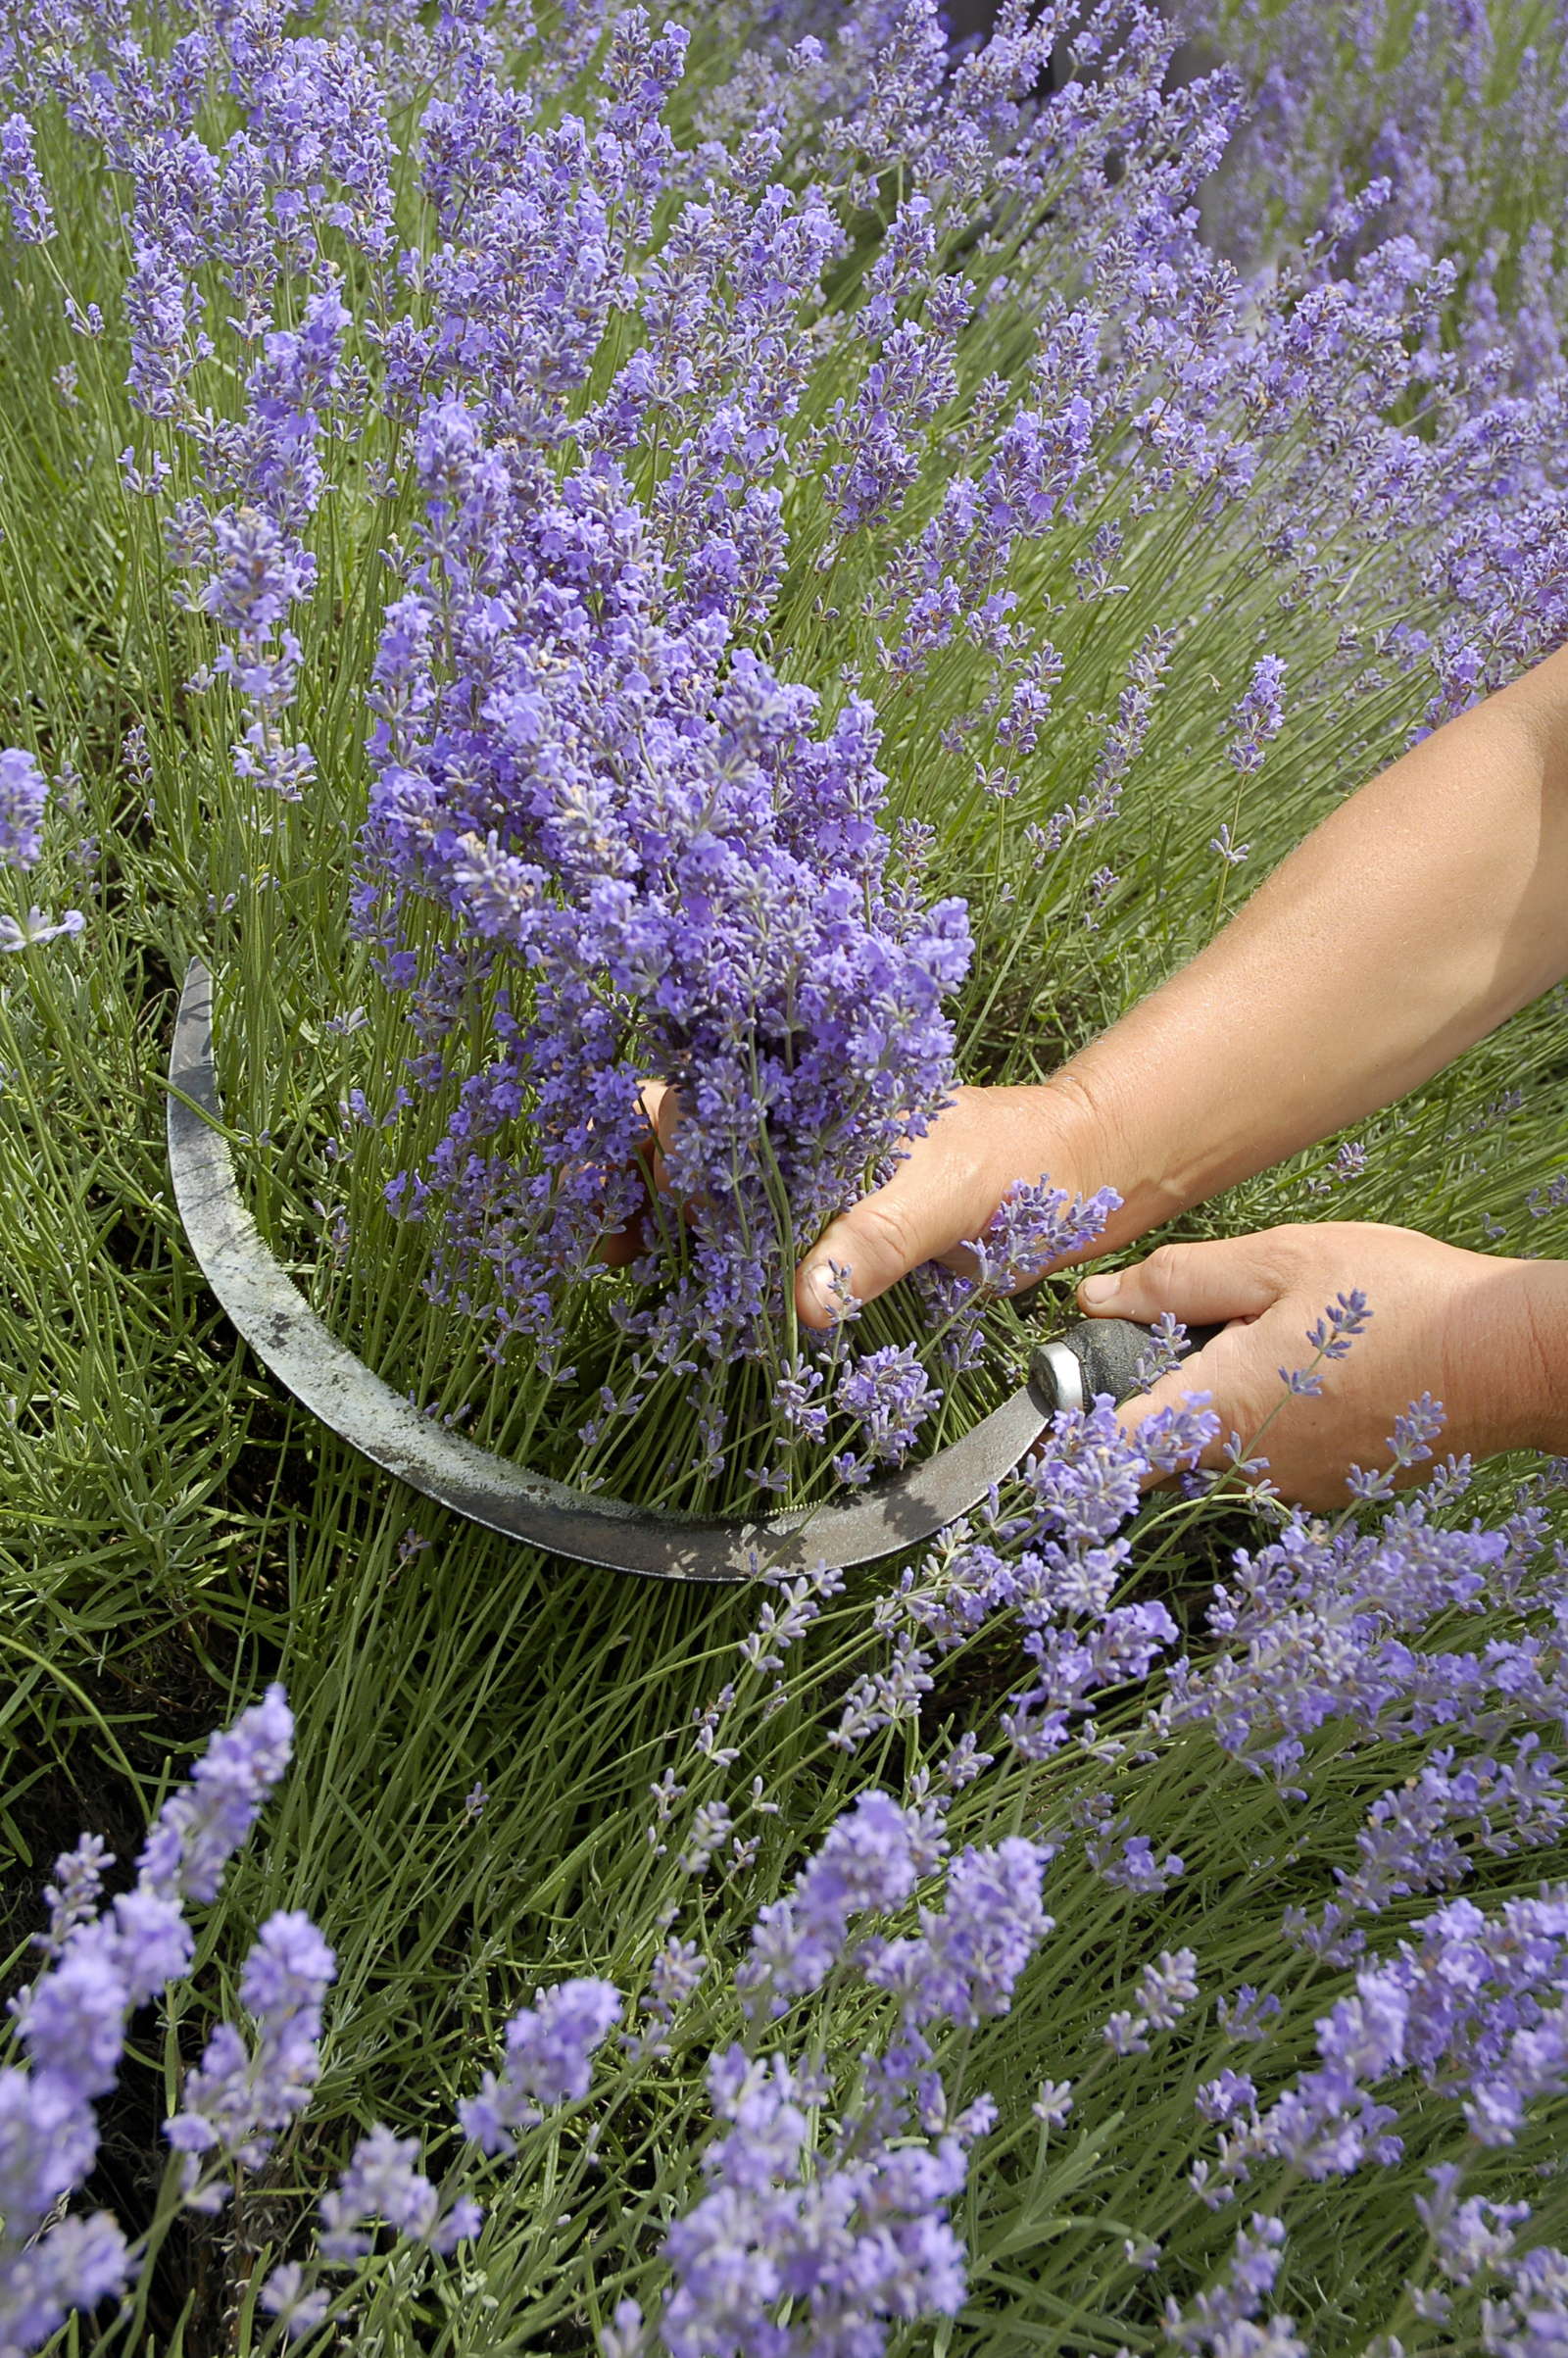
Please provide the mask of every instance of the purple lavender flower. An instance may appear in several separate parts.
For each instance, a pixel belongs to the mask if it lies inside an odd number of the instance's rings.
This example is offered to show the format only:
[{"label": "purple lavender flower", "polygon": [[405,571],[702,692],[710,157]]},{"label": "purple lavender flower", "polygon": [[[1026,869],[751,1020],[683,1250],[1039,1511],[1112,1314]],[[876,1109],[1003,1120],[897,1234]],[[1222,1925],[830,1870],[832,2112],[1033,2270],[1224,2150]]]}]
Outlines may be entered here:
[{"label": "purple lavender flower", "polygon": [[0,2350],[21,2354],[40,2347],[74,2310],[90,2313],[100,2302],[123,2292],[130,2275],[130,2255],[121,2229],[107,2213],[99,2212],[84,2217],[67,2216],[36,2241],[19,2250],[8,2237],[0,2240]]},{"label": "purple lavender flower", "polygon": [[[477,2205],[467,2196],[444,2207],[438,2189],[418,2168],[417,2140],[399,2137],[379,2123],[357,2142],[351,2160],[319,2203],[318,2254],[327,2264],[350,2265],[372,2250],[374,2223],[382,2222],[399,2235],[443,2254],[478,2233],[480,2217]],[[279,2289],[279,2303],[298,2305],[298,2279],[287,2279]]]},{"label": "purple lavender flower", "polygon": [[783,2013],[793,1998],[818,1987],[844,1954],[853,1920],[866,1912],[892,1909],[910,1896],[921,1875],[938,1863],[946,1844],[931,1811],[900,1808],[886,1793],[866,1793],[838,1819],[789,1893],[760,1910],[752,1936],[752,1955],[736,1977],[750,2009]]},{"label": "purple lavender flower", "polygon": [[919,1428],[941,1403],[942,1394],[932,1386],[918,1362],[913,1345],[888,1346],[859,1354],[845,1367],[835,1398],[842,1413],[857,1420],[866,1455],[875,1462],[897,1463],[914,1444]]},{"label": "purple lavender flower", "polygon": [[[519,529],[541,541],[541,561],[570,606],[599,569],[612,565],[645,645],[583,670],[579,623],[533,597],[528,629],[485,653],[493,735],[467,744],[456,776],[500,764],[497,785],[522,743],[561,780],[550,807],[476,825],[446,786],[447,739],[438,726],[430,752],[387,763],[367,844],[392,909],[407,890],[433,891],[457,911],[479,896],[478,928],[542,977],[535,1019],[466,1105],[462,1169],[477,1176],[473,1146],[497,1125],[488,1111],[546,1074],[533,1131],[560,1182],[545,1194],[522,1171],[493,1171],[483,1185],[487,1207],[511,1201],[541,1266],[583,1268],[621,1202],[604,1186],[607,1142],[635,1165],[636,1071],[605,1054],[624,1034],[616,995],[628,995],[669,1044],[645,1056],[694,1072],[689,1110],[667,1154],[671,1185],[697,1208],[681,1249],[696,1258],[657,1310],[627,1312],[626,1324],[652,1359],[683,1356],[701,1293],[703,1327],[737,1343],[765,1318],[781,1277],[763,1250],[781,1170],[798,1234],[820,1227],[848,1191],[845,1174],[896,1139],[894,1116],[918,1128],[946,1092],[951,1039],[938,1009],[965,959],[957,909],[878,913],[884,840],[872,817],[881,795],[868,707],[852,702],[824,741],[808,736],[813,698],[779,684],[744,650],[719,683],[720,633],[697,616],[679,634],[641,608],[662,570],[646,526],[615,475],[571,475],[532,521],[490,460],[474,414],[450,400],[428,416],[419,452],[432,500],[430,603],[461,646],[466,613],[490,612],[491,587],[466,581],[476,563],[515,567]],[[611,749],[624,727],[636,727],[656,770],[630,793]],[[734,1067],[739,1025],[760,1046],[762,1094]],[[452,1279],[472,1260],[460,1213],[447,1223]],[[648,680],[681,680],[680,712]],[[827,1163],[811,1145],[828,1125],[838,1142]],[[715,938],[729,929],[721,972],[710,964]],[[527,1205],[549,1200],[548,1225]],[[405,603],[398,643],[411,647]],[[682,718],[696,693],[703,719]],[[444,1157],[431,1178],[447,1189]]]},{"label": "purple lavender flower", "polygon": [[76,1928],[50,1968],[17,1997],[14,2008],[19,2036],[35,2071],[55,2074],[84,2103],[104,2093],[112,2086],[121,2055],[125,2015],[189,1969],[193,1940],[175,1900],[140,1886],[115,1899],[104,1915]]},{"label": "purple lavender flower", "polygon": [[292,1749],[294,1722],[281,1686],[273,1685],[226,1730],[216,1735],[193,1768],[190,1783],[167,1801],[150,1831],[137,1863],[141,1884],[162,1897],[216,1898],[227,1861],[244,1839],[288,1763]]},{"label": "purple lavender flower", "polygon": [[85,1832],[71,1851],[60,1854],[54,1864],[55,1881],[44,1887],[43,1895],[51,1910],[49,1931],[37,1940],[48,1955],[57,1958],[70,1935],[97,1913],[104,1871],[114,1860],[101,1837]]},{"label": "purple lavender flower", "polygon": [[1150,1327],[1147,1343],[1137,1368],[1137,1380],[1142,1389],[1150,1389],[1164,1375],[1175,1372],[1190,1345],[1186,1326],[1170,1312],[1163,1312]]},{"label": "purple lavender flower", "polygon": [[1161,1473],[1194,1470],[1205,1451],[1219,1437],[1220,1419],[1208,1405],[1211,1395],[1200,1391],[1188,1394],[1180,1405],[1169,1405],[1145,1418],[1138,1429],[1138,1446],[1149,1465]]},{"label": "purple lavender flower", "polygon": [[21,748],[0,749],[0,859],[22,869],[35,864],[42,851],[42,823],[49,789],[32,757]]},{"label": "purple lavender flower", "polygon": [[459,2117],[466,2134],[487,2153],[511,2153],[514,2146],[514,2131],[537,2124],[547,2107],[579,2100],[588,2092],[594,2054],[620,2017],[621,1994],[602,1979],[582,1978],[557,1985],[512,2018],[506,2034],[506,2061],[500,2075],[486,2071],[478,2095],[460,2101]]},{"label": "purple lavender flower", "polygon": [[[1280,659],[1265,655],[1255,664],[1246,691],[1233,710],[1229,757],[1236,769],[1250,773],[1261,766],[1264,745],[1277,735],[1283,723],[1283,685],[1285,666]],[[1237,854],[1227,851],[1226,858],[1235,859]]]},{"label": "purple lavender flower", "polygon": [[827,1741],[837,1748],[853,1751],[871,1735],[902,1722],[913,1723],[918,1717],[921,1699],[931,1689],[930,1656],[906,1630],[895,1637],[891,1656],[885,1664],[861,1674],[848,1694],[841,1719]]},{"label": "purple lavender flower", "polygon": [[1394,1454],[1390,1468],[1371,1471],[1353,1465],[1347,1479],[1350,1494],[1363,1501],[1391,1498],[1394,1494],[1396,1473],[1432,1458],[1432,1444],[1440,1435],[1446,1420],[1443,1405],[1428,1393],[1396,1418],[1396,1428],[1388,1443]]},{"label": "purple lavender flower", "polygon": [[74,937],[85,928],[85,916],[80,910],[67,910],[59,920],[52,920],[35,905],[28,911],[24,919],[17,919],[8,912],[0,913],[0,953],[15,953],[47,943],[63,936]]},{"label": "purple lavender flower", "polygon": [[56,235],[52,205],[36,161],[32,125],[24,114],[14,111],[0,125],[0,185],[5,191],[16,235],[24,243],[41,244]]},{"label": "purple lavender flower", "polygon": [[1232,1996],[1222,1995],[1217,2002],[1217,2015],[1227,2037],[1236,2041],[1255,2043],[1267,2037],[1266,2024],[1281,2013],[1281,2001],[1275,1994],[1263,1995],[1252,1985],[1242,1985]]},{"label": "purple lavender flower", "polygon": [[165,2126],[171,2144],[183,2155],[182,2178],[187,2202],[195,2209],[216,2213],[226,2193],[203,2156],[255,2169],[266,2159],[278,2133],[307,2105],[318,2075],[322,1999],[336,1972],[334,1955],[304,1914],[280,1911],[263,1926],[241,1975],[240,1995],[261,2033],[253,2053],[234,2025],[220,2023],[211,2036],[201,2062],[184,2084],[182,2109]]},{"label": "purple lavender flower", "polygon": [[330,2293],[323,2287],[311,2285],[306,2268],[298,2262],[286,2262],[273,2269],[260,2291],[260,2307],[281,2325],[291,2340],[303,2338],[316,2330],[323,2320],[330,2304]]},{"label": "purple lavender flower", "polygon": [[[724,2127],[703,2157],[710,2189],[670,2230],[663,2248],[673,2279],[659,2330],[671,2358],[748,2358],[763,2349],[791,2358],[827,2346],[880,2351],[893,2323],[956,2314],[965,2291],[962,2246],[949,2222],[948,2207],[967,2179],[963,2131],[895,2147],[851,2127],[814,2153],[808,2148],[808,2115],[820,2107],[825,2090],[796,2078],[781,2057],[751,2058],[733,2047],[709,2067],[714,2112]],[[791,2303],[791,2325],[777,2322],[783,2302]]]},{"label": "purple lavender flower", "polygon": [[1337,1359],[1347,1355],[1354,1340],[1362,1334],[1372,1314],[1364,1295],[1356,1288],[1347,1294],[1342,1292],[1307,1332],[1307,1342],[1325,1357]]},{"label": "purple lavender flower", "polygon": [[1063,2126],[1073,2110],[1074,2094],[1072,2083],[1048,2081],[1043,2082],[1031,2106],[1032,2113],[1048,2128],[1057,2128]]},{"label": "purple lavender flower", "polygon": [[12,2265],[13,2245],[20,2249],[45,2219],[56,2200],[86,2180],[97,2151],[97,2131],[89,2100],[75,2076],[26,2072],[9,2067],[0,2072],[0,2195],[6,2226],[0,2256],[6,2266]]},{"label": "purple lavender flower", "polygon": [[1034,1183],[1015,1182],[1007,1191],[981,1239],[965,1241],[975,1255],[980,1283],[995,1292],[1009,1292],[1033,1282],[1063,1257],[1094,1241],[1122,1201],[1114,1189],[1102,1188],[1090,1198],[1078,1198],[1053,1186],[1047,1173]]},{"label": "purple lavender flower", "polygon": [[1568,1954],[1568,1898],[1549,1889],[1541,1898],[1508,1900],[1492,1916],[1462,1898],[1420,1920],[1393,1957],[1359,1968],[1353,1991],[1337,2001],[1317,2025],[1319,2062],[1229,2140],[1220,2183],[1234,2182],[1260,2154],[1280,2158],[1315,2181],[1401,2157],[1396,2108],[1374,2097],[1376,2087],[1407,2073],[1426,2088],[1460,2100],[1470,2136],[1485,2146],[1514,2142],[1530,2104],[1568,2086],[1568,2018],[1560,2001],[1559,1982]]},{"label": "purple lavender flower", "polygon": [[1248,2226],[1238,2231],[1231,2262],[1212,2287],[1200,2293],[1185,2311],[1172,2299],[1164,2316],[1166,2335],[1173,2348],[1213,2358],[1244,2349],[1267,2350],[1270,2358],[1307,2358],[1308,2345],[1294,2332],[1294,2318],[1274,2314],[1263,2327],[1254,2322],[1274,2287],[1283,2261],[1286,2235],[1283,2220],[1254,2211]]},{"label": "purple lavender flower", "polygon": [[[189,1973],[195,1942],[180,1906],[183,1895],[214,1896],[225,1863],[287,1759],[292,1725],[280,1687],[215,1738],[187,1785],[167,1803],[142,1851],[136,1885],[98,1907],[107,1851],[90,1836],[56,1861],[43,1973],[12,2001],[24,2067],[0,2070],[0,2341],[19,2352],[49,2336],[72,2308],[90,2309],[128,2281],[132,2258],[121,2230],[107,2214],[64,2218],[37,2235],[52,2208],[89,2176],[98,2150],[97,2102],[116,2083],[129,2017],[168,1984]],[[294,2002],[277,1975],[310,1931],[302,1919],[277,1918],[248,1966],[244,1991],[283,2044]]]},{"label": "purple lavender flower", "polygon": [[1229,1645],[1204,1664],[1188,1657],[1173,1663],[1161,1725],[1206,1724],[1226,1750],[1283,1780],[1295,1770],[1311,1731],[1333,1720],[1342,1723],[1341,1741],[1361,1744],[1478,1717],[1493,1695],[1509,1695],[1509,1709],[1555,1717],[1553,1676],[1538,1642],[1528,1636],[1491,1643],[1477,1651],[1412,1646],[1438,1613],[1477,1610],[1484,1597],[1509,1593],[1510,1541],[1503,1532],[1442,1529],[1417,1496],[1395,1505],[1375,1530],[1332,1533],[1295,1517],[1279,1539],[1255,1553],[1237,1551],[1233,1578],[1216,1589],[1209,1624]]},{"label": "purple lavender flower", "polygon": [[1437,2164],[1427,2170],[1435,2189],[1432,2195],[1417,2197],[1413,2208],[1431,2235],[1439,2267],[1451,2282],[1466,2285],[1484,2271],[1502,2272],[1517,2246],[1515,2230],[1531,2219],[1531,2207],[1527,2202],[1499,2203],[1480,2196],[1459,2199],[1460,2168],[1453,2164]]},{"label": "purple lavender flower", "polygon": [[1085,1847],[1090,1863],[1108,1885],[1142,1894],[1156,1894],[1183,1875],[1186,1864],[1179,1854],[1168,1850],[1162,1859],[1156,1856],[1154,1844],[1148,1836],[1126,1835],[1117,1842],[1107,1835],[1091,1836]]},{"label": "purple lavender flower", "polygon": [[1196,1953],[1188,1947],[1174,1952],[1162,1951],[1158,1959],[1144,1968],[1138,1987],[1140,2009],[1153,2029],[1166,2030],[1173,2028],[1197,1997]]},{"label": "purple lavender flower", "polygon": [[199,325],[204,300],[175,255],[157,237],[139,235],[133,249],[133,266],[124,288],[125,314],[131,336],[131,361],[126,384],[134,404],[148,417],[157,419],[174,418],[190,401],[185,381],[198,364],[213,355],[213,340]]},{"label": "purple lavender flower", "polygon": [[[1118,1574],[1131,1551],[1121,1528],[1138,1506],[1140,1477],[1152,1461],[1186,1462],[1213,1434],[1213,1418],[1200,1406],[1159,1421],[1150,1452],[1125,1437],[1107,1399],[1088,1412],[1059,1411],[1040,1451],[1023,1471],[1029,1507],[1010,1524],[1007,1547],[966,1538],[942,1546],[890,1602],[884,1618],[894,1635],[895,1655],[928,1676],[912,1633],[944,1649],[956,1645],[996,1612],[1013,1615],[1029,1665],[1029,1684],[1011,1696],[1004,1724],[1014,1745],[1029,1757],[1043,1758],[1061,1745],[1098,1690],[1144,1676],[1178,1632],[1158,1602],[1112,1604]],[[878,1703],[878,1674],[867,1673],[860,1682],[858,1728],[887,1723],[863,1707]]]},{"label": "purple lavender flower", "polygon": [[1199,2088],[1195,2100],[1198,2110],[1204,2119],[1212,2123],[1226,2123],[1241,2112],[1253,2109],[1256,2099],[1256,2086],[1249,2075],[1241,2074],[1226,2066],[1215,2078]]},{"label": "purple lavender flower", "polygon": [[774,1391],[775,1405],[789,1435],[819,1441],[826,1432],[828,1419],[827,1405],[812,1396],[820,1392],[823,1382],[822,1371],[798,1355],[775,1380]]},{"label": "purple lavender flower", "polygon": [[967,1849],[955,1858],[948,1870],[945,1907],[941,1913],[921,1908],[919,1936],[873,1943],[865,1956],[865,1972],[872,1984],[899,1991],[906,2021],[922,2026],[940,2017],[970,2025],[1007,2011],[1018,1976],[1055,1920],[1045,1914],[1041,1901],[1041,1882],[1053,1851],[1019,1837],[1009,1837],[991,1849]]}]

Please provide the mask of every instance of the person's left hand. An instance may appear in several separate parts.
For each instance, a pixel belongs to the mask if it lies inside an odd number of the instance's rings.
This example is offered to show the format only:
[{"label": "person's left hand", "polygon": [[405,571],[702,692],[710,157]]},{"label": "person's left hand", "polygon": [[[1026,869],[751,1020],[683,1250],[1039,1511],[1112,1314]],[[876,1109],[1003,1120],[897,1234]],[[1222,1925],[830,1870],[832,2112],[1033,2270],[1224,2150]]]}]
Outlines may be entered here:
[{"label": "person's left hand", "polygon": [[[1197,1391],[1208,1391],[1221,1433],[1201,1461],[1213,1467],[1228,1463],[1224,1445],[1233,1430],[1248,1445],[1269,1420],[1258,1446],[1272,1481],[1286,1500],[1324,1510],[1348,1504],[1348,1467],[1381,1468],[1392,1463],[1395,1418],[1431,1393],[1446,1410],[1439,1453],[1469,1451],[1478,1457],[1507,1449],[1541,1446],[1551,1383],[1532,1321],[1530,1277],[1542,1264],[1461,1250],[1402,1228],[1371,1223],[1323,1222],[1285,1226],[1235,1239],[1161,1247],[1139,1264],[1084,1281],[1078,1296],[1084,1312],[1152,1322],[1167,1311],[1188,1325],[1227,1322],[1224,1332],[1117,1412],[1129,1435],[1150,1415]],[[1345,1356],[1318,1362],[1319,1397],[1292,1396],[1280,1372],[1308,1368],[1316,1353],[1306,1335],[1338,1298],[1354,1290],[1365,1295],[1371,1317]],[[1400,1473],[1402,1483],[1420,1480],[1426,1467]]]}]

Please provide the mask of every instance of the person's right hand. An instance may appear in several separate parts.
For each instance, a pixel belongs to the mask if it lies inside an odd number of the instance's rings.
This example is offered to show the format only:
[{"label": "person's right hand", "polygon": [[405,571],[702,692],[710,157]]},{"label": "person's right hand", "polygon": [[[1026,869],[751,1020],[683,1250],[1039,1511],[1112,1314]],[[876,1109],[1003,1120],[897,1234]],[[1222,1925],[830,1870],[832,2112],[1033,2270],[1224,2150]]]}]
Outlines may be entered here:
[{"label": "person's right hand", "polygon": [[[1396,1421],[1429,1392],[1444,1404],[1443,1449],[1479,1457],[1517,1449],[1551,1449],[1568,1424],[1551,1338],[1561,1330],[1568,1281],[1565,1265],[1464,1250],[1417,1232],[1380,1223],[1323,1221],[1289,1224],[1255,1234],[1163,1246],[1135,1265],[1086,1280],[1078,1293],[1086,1313],[1151,1323],[1163,1314],[1221,1328],[1207,1344],[1116,1412],[1130,1439],[1154,1410],[1178,1407],[1188,1392],[1202,1392],[1219,1420],[1219,1435],[1200,1462],[1222,1468],[1230,1433],[1249,1445],[1259,1432],[1271,1482],[1287,1501],[1329,1512],[1348,1504],[1348,1469],[1385,1467]],[[1308,1394],[1287,1390],[1287,1371],[1316,1364],[1309,1331],[1353,1290],[1365,1294],[1371,1318],[1344,1355],[1324,1360]],[[1399,1473],[1400,1486],[1424,1478],[1428,1465]]]},{"label": "person's right hand", "polygon": [[[892,1179],[835,1216],[805,1255],[796,1276],[796,1305],[803,1323],[821,1331],[833,1322],[832,1265],[847,1273],[845,1282],[857,1301],[870,1301],[928,1258],[966,1273],[974,1267],[963,1241],[979,1237],[1014,1182],[1036,1183],[1045,1175],[1071,1194],[1088,1194],[1114,1178],[1084,1141],[1094,1136],[1093,1110],[1073,1083],[1060,1075],[1044,1085],[960,1088],[924,1136],[911,1141]],[[646,1158],[652,1185],[666,1188],[662,1151],[681,1113],[677,1092],[658,1082],[645,1085],[643,1100],[650,1125]],[[637,1232],[628,1229],[606,1241],[605,1256],[623,1265],[642,1248]],[[1063,1265],[1102,1249],[1098,1245],[1064,1258]]]}]

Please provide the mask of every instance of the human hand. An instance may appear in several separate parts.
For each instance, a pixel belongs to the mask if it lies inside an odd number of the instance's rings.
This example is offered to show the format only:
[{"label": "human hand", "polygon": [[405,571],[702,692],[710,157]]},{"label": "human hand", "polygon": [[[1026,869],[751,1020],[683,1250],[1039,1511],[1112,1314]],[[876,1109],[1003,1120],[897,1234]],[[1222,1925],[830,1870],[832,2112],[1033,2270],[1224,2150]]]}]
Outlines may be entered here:
[{"label": "human hand", "polygon": [[[830,1281],[833,1266],[847,1273],[845,1283],[858,1302],[874,1299],[922,1262],[932,1259],[968,1274],[975,1264],[963,1242],[980,1236],[1014,1183],[1037,1183],[1044,1174],[1070,1194],[1089,1193],[1109,1176],[1110,1149],[1101,1144],[1092,1105],[1064,1074],[1043,1085],[961,1087],[923,1137],[910,1140],[893,1178],[835,1217],[804,1257],[796,1278],[796,1308],[804,1324],[821,1331],[840,1313]],[[650,1129],[644,1155],[651,1187],[667,1193],[664,1154],[682,1111],[679,1094],[663,1083],[649,1082],[641,1095]],[[606,1238],[602,1254],[613,1265],[625,1265],[643,1246],[635,1227]],[[1104,1248],[1099,1241],[1061,1258],[1063,1267]]]},{"label": "human hand", "polygon": [[[1228,1323],[1221,1334],[1117,1411],[1124,1430],[1133,1434],[1150,1414],[1200,1390],[1209,1393],[1221,1435],[1201,1460],[1212,1467],[1228,1463],[1224,1444],[1233,1430],[1249,1446],[1259,1431],[1269,1478],[1288,1501],[1322,1510],[1348,1504],[1348,1469],[1387,1467],[1396,1418],[1428,1393],[1445,1405],[1444,1449],[1482,1456],[1510,1448],[1548,1447],[1554,1385],[1542,1333],[1541,1287],[1558,1283],[1557,1266],[1468,1252],[1402,1228],[1371,1223],[1323,1222],[1290,1225],[1224,1241],[1166,1246],[1113,1277],[1097,1274],[1078,1289],[1083,1311],[1151,1323],[1166,1311],[1187,1324]],[[1324,1359],[1315,1370],[1318,1398],[1289,1393],[1280,1370],[1306,1369],[1315,1355],[1306,1335],[1337,1297],[1359,1289],[1372,1315],[1344,1357]],[[1420,1470],[1400,1469],[1397,1482],[1419,1481]]]},{"label": "human hand", "polygon": [[[681,1112],[681,1096],[673,1086],[659,1080],[648,1080],[640,1088],[639,1103],[646,1129],[637,1149],[652,1200],[670,1195],[664,1152]],[[609,1232],[600,1241],[597,1256],[612,1267],[625,1267],[649,1248],[648,1216],[641,1212],[628,1226]]]}]

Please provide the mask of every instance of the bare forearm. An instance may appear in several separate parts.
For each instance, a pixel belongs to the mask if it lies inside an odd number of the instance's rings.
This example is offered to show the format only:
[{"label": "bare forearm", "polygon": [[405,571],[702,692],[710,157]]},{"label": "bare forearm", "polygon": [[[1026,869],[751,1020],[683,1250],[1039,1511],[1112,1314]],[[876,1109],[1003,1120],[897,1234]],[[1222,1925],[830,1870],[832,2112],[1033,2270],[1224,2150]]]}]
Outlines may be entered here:
[{"label": "bare forearm", "polygon": [[1292,854],[1201,955],[1076,1057],[1050,1087],[1089,1112],[1111,1177],[1127,1201],[1104,1240],[1112,1246],[1404,1095],[1568,972],[1568,650],[1437,733],[1346,802]]},{"label": "bare forearm", "polygon": [[1568,1457],[1568,1262],[1553,1260],[1515,1262],[1522,1319],[1532,1352],[1532,1374],[1519,1388],[1517,1444]]}]

